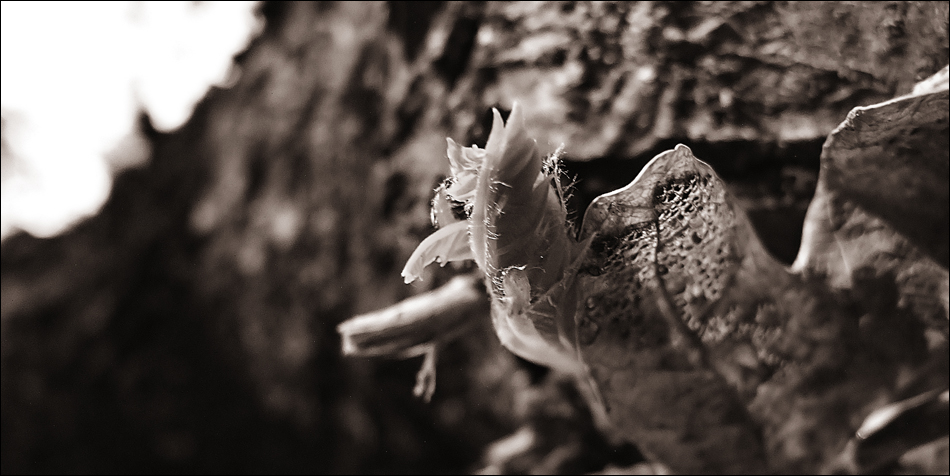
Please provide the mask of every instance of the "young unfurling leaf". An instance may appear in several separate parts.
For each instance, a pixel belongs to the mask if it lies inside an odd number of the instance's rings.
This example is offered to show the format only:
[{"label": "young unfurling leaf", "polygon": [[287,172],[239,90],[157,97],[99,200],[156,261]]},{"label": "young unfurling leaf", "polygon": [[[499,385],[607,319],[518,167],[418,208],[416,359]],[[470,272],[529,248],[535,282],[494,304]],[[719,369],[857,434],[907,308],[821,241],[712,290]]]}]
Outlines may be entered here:
[{"label": "young unfurling leaf", "polygon": [[[448,153],[452,175],[438,192],[433,204],[433,218],[437,225],[448,224],[423,241],[407,262],[403,275],[407,283],[421,277],[423,268],[433,261],[446,262],[473,258],[485,274],[494,305],[502,307],[493,316],[495,327],[503,343],[516,354],[538,363],[566,370],[577,368],[568,337],[558,334],[558,307],[552,306],[552,289],[562,289],[557,284],[571,275],[569,271],[583,249],[575,241],[566,220],[566,209],[556,177],[556,167],[546,171],[535,141],[526,136],[520,107],[515,103],[506,126],[497,110],[493,111],[493,126],[485,148],[461,147],[449,138]],[[461,203],[468,218],[459,222],[452,214],[450,200]],[[568,318],[573,329],[571,311]]]}]

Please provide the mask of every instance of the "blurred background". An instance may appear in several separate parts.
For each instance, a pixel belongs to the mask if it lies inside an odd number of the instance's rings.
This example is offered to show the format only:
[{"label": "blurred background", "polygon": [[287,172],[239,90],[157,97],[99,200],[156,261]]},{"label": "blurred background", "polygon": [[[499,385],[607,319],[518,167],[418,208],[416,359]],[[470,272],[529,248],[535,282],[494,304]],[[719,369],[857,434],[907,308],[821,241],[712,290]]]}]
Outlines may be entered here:
[{"label": "blurred background", "polygon": [[948,64],[947,2],[799,3],[767,2],[406,2],[226,3],[202,2],[2,3],[2,335],[1,472],[341,472],[384,473],[594,471],[640,461],[636,448],[599,437],[573,385],[503,350],[486,319],[440,354],[437,390],[430,404],[411,396],[420,360],[341,358],[336,324],[442,284],[464,268],[441,267],[410,287],[398,275],[414,247],[432,231],[428,209],[433,190],[446,175],[445,136],[464,144],[485,144],[493,106],[507,113],[515,99],[524,107],[528,132],[548,154],[564,143],[565,170],[575,182],[571,205],[577,218],[593,197],[626,185],[652,156],[682,141],[718,171],[747,211],[767,248],[787,264],[797,255],[805,211],[816,186],[822,142],[853,108],[893,98]]}]

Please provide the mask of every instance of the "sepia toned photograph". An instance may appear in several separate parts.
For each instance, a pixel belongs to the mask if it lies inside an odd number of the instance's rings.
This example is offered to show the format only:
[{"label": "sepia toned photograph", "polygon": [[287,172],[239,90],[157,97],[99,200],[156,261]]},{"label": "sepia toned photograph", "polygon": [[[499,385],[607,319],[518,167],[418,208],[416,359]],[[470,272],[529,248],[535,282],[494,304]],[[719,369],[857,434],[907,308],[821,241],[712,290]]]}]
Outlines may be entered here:
[{"label": "sepia toned photograph", "polygon": [[125,474],[950,474],[950,2],[670,2],[359,2],[2,2],[2,12],[2,211],[0,226],[0,468],[2,474],[94,473]]}]

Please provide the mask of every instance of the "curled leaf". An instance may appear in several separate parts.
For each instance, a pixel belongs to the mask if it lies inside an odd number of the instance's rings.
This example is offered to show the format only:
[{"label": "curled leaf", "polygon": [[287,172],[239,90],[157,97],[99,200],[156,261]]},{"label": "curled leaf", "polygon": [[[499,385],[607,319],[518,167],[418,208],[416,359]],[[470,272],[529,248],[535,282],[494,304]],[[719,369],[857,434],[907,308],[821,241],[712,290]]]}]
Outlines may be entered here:
[{"label": "curled leaf", "polygon": [[[520,105],[514,104],[507,125],[497,110],[493,110],[493,125],[485,148],[459,146],[454,140],[447,139],[447,154],[452,175],[436,193],[432,210],[433,223],[442,228],[423,242],[409,260],[403,273],[408,283],[422,275],[423,268],[433,261],[445,262],[460,259],[474,259],[484,275],[494,302],[500,306],[493,322],[503,343],[518,355],[541,364],[564,368],[574,359],[571,354],[572,312],[560,313],[561,307],[552,304],[566,293],[565,279],[569,280],[583,246],[576,243],[566,219],[566,210],[557,179],[556,157],[546,167],[536,144],[525,132]],[[468,217],[462,222],[452,209],[461,202]],[[461,232],[463,226],[467,227],[467,235]]]},{"label": "curled leaf", "polygon": [[471,251],[468,245],[466,222],[459,221],[438,230],[424,240],[416,249],[410,257],[401,274],[407,284],[421,278],[424,268],[429,264],[435,261],[443,265],[449,262],[472,259]]}]

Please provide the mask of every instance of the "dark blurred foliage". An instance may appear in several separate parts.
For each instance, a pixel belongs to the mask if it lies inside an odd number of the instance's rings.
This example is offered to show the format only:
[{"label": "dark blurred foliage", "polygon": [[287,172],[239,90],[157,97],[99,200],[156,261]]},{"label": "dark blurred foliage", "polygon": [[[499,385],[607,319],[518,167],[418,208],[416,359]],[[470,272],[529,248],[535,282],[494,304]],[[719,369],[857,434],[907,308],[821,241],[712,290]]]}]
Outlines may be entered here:
[{"label": "dark blurred foliage", "polygon": [[[544,3],[540,4],[406,2],[264,3],[267,27],[237,60],[244,73],[231,90],[212,90],[180,132],[160,135],[141,122],[155,149],[147,166],[121,173],[102,212],[60,236],[43,240],[20,233],[2,245],[2,425],[1,472],[118,472],[461,473],[492,465],[490,444],[526,428],[545,437],[500,471],[595,471],[607,464],[630,465],[640,457],[631,445],[605,441],[597,434],[575,389],[503,351],[486,320],[440,353],[436,395],[429,405],[411,397],[418,360],[342,359],[335,325],[355,314],[376,309],[446,281],[457,270],[440,269],[420,286],[404,286],[398,272],[415,246],[428,232],[428,199],[447,169],[444,137],[482,144],[487,108],[520,100],[528,113],[528,128],[543,148],[566,142],[566,169],[577,181],[574,203],[581,208],[595,196],[626,184],[653,154],[683,141],[721,173],[747,208],[766,245],[785,262],[793,260],[817,174],[820,144],[851,108],[895,96],[947,63],[947,4],[868,3],[803,6],[765,3]],[[555,460],[545,457],[558,445],[571,447]]]}]

